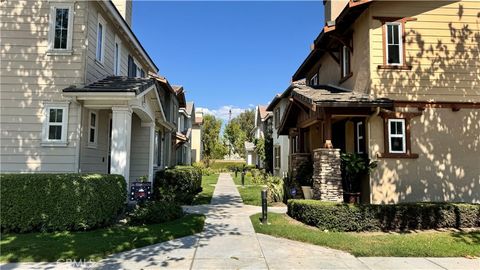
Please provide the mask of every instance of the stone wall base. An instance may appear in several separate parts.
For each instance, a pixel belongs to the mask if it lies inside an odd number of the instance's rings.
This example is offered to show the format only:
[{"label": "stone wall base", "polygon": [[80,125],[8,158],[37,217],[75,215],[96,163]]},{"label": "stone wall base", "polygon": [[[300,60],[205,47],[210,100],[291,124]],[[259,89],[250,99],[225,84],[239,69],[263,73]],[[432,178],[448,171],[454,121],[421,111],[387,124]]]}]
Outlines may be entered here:
[{"label": "stone wall base", "polygon": [[313,163],[314,167],[313,182],[313,198],[317,200],[337,202],[343,202],[343,193],[341,169],[340,149],[319,148],[313,151]]}]

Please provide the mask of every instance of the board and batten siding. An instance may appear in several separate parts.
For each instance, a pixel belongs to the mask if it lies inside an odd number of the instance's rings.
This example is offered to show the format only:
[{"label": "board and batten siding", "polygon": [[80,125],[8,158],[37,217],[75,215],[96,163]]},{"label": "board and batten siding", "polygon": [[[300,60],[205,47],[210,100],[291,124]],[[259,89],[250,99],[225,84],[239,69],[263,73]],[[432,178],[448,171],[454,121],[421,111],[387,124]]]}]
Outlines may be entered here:
[{"label": "board and batten siding", "polygon": [[51,147],[41,146],[44,102],[64,102],[69,100],[62,97],[62,90],[73,84],[82,84],[84,76],[85,42],[85,10],[86,2],[76,1],[74,5],[72,47],[72,55],[48,55],[48,41],[50,9],[50,1],[19,1],[13,0],[0,2],[0,37],[2,41],[0,45],[0,56],[2,60],[0,66],[0,91],[0,123],[1,127],[0,156],[0,172],[72,172],[78,170],[77,158],[78,136],[80,113],[80,106],[73,102],[69,104],[67,135],[67,146],[59,147]]},{"label": "board and batten siding", "polygon": [[[372,17],[370,34],[371,44],[370,53],[372,89],[377,96],[391,98],[397,100],[423,100],[465,102],[480,102],[480,96],[480,44],[478,39],[480,20],[480,1],[420,1],[410,4],[398,1],[372,3],[369,9]],[[406,40],[405,44],[406,58],[406,64],[412,66],[412,70],[392,70],[378,69],[377,66],[383,64],[382,26],[380,21],[372,18],[373,16],[394,17],[410,17],[416,19],[405,23]]]}]

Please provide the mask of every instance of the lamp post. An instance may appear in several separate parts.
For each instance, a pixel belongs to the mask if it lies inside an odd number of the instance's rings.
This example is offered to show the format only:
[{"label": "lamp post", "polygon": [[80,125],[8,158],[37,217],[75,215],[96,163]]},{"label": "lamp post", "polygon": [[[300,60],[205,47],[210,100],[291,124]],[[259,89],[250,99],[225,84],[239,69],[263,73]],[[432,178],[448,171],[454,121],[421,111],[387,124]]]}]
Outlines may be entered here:
[{"label": "lamp post", "polygon": [[245,170],[242,170],[241,177],[242,186],[244,186],[245,174]]},{"label": "lamp post", "polygon": [[266,225],[268,224],[267,211],[268,211],[267,207],[267,191],[268,190],[264,189],[261,191],[262,209],[262,213],[261,220],[262,224]]}]

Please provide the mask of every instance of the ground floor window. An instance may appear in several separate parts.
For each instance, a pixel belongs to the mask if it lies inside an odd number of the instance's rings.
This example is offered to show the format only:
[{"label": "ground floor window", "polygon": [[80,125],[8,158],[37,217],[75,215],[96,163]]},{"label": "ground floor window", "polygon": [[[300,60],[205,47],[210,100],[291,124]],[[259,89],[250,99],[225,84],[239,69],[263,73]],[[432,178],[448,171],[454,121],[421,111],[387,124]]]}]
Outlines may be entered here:
[{"label": "ground floor window", "polygon": [[43,126],[42,143],[45,144],[66,144],[67,140],[68,114],[68,102],[60,102],[58,103],[46,103],[44,109],[44,117]]},{"label": "ground floor window", "polygon": [[405,119],[388,119],[388,136],[389,152],[392,153],[406,153],[406,140],[405,123]]},{"label": "ground floor window", "polygon": [[274,147],[274,167],[277,169],[281,168],[280,167],[281,160],[280,151],[281,149],[279,145],[278,145]]},{"label": "ground floor window", "polygon": [[356,152],[359,154],[363,154],[365,151],[365,130],[364,123],[360,121],[356,123],[356,128],[355,132],[356,136]]}]

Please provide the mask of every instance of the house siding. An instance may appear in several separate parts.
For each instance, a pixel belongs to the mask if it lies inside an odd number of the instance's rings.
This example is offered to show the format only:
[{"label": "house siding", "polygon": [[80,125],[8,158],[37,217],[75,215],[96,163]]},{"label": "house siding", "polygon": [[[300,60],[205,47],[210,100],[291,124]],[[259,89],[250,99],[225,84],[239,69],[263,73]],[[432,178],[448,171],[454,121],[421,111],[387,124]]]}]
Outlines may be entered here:
[{"label": "house siding", "polygon": [[[288,136],[284,135],[278,136],[278,129],[275,127],[278,123],[273,123],[274,127],[272,132],[273,144],[275,150],[275,146],[280,146],[280,156],[281,154],[280,169],[274,169],[274,175],[278,176],[282,176],[288,172],[289,168],[289,159],[290,155],[289,140]],[[280,118],[282,118],[284,114],[288,104],[288,99],[282,99],[273,110],[274,112],[276,108],[280,108]]]},{"label": "house siding", "polygon": [[[91,110],[83,108],[82,121],[85,125],[82,131],[80,158],[81,172],[93,172],[108,173],[108,158],[109,138],[109,134],[111,111],[109,110]],[[90,114],[92,111],[96,112],[98,121],[97,128],[97,146],[95,147],[89,146],[89,126]]]},{"label": "house siding", "polygon": [[85,39],[84,27],[86,2],[76,1],[74,7],[72,45],[73,54],[64,56],[54,55],[47,55],[49,26],[50,4],[55,2],[40,1],[36,2],[24,1],[1,1],[0,6],[0,37],[2,41],[0,47],[1,64],[0,101],[1,148],[0,155],[1,163],[0,168],[1,172],[70,172],[78,170],[77,158],[78,136],[80,114],[79,105],[73,102],[69,103],[69,115],[67,133],[67,139],[68,145],[64,147],[49,147],[41,146],[44,102],[63,102],[68,100],[61,96],[63,89],[73,84],[82,84],[84,75]]},{"label": "house siding", "polygon": [[143,176],[148,175],[150,156],[149,157],[150,141],[150,127],[142,127],[141,123],[142,123],[141,119],[133,112],[132,119],[132,130],[131,143],[130,166],[130,183],[134,182]]}]

